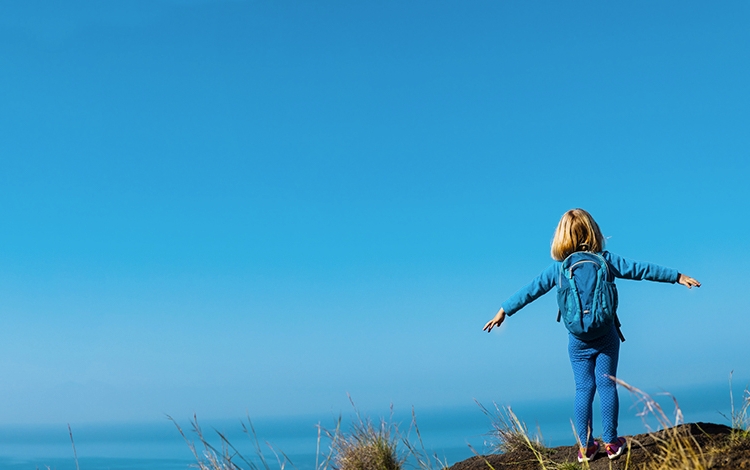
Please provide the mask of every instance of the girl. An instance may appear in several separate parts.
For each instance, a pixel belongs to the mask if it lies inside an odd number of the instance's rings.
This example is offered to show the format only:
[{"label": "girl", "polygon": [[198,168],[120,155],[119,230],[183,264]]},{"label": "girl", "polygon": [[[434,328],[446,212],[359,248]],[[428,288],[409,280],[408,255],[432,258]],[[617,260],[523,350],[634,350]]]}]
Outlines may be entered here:
[{"label": "girl", "polygon": [[[597,453],[600,445],[592,437],[593,430],[591,422],[593,397],[598,388],[600,398],[603,432],[602,436],[609,459],[616,459],[622,452],[627,440],[617,435],[619,404],[616,384],[610,377],[616,377],[620,343],[617,326],[613,323],[607,334],[585,342],[569,333],[569,354],[576,385],[575,408],[575,425],[581,447],[578,454],[579,462],[590,461]],[[561,262],[573,253],[583,251],[601,254],[606,261],[610,272],[616,278],[678,283],[690,288],[701,286],[698,281],[675,270],[650,263],[630,261],[604,250],[604,239],[597,224],[589,213],[581,209],[573,209],[563,215],[555,232],[551,248],[551,256],[556,261],[529,284],[517,292],[504,303],[492,320],[486,323],[483,329],[489,332],[495,327],[501,325],[505,319],[553,288],[560,277]]]}]

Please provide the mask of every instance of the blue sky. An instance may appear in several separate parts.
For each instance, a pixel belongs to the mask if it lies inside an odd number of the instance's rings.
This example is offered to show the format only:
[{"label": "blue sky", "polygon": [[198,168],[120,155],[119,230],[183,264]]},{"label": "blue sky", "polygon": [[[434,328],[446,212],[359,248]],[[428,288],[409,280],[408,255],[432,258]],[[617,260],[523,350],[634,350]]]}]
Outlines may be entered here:
[{"label": "blue sky", "polygon": [[750,6],[743,2],[638,2],[621,5],[593,2],[565,5],[554,2],[283,2],[149,0],[126,2],[27,2],[2,5],[0,15],[0,129],[0,374],[0,421],[13,423],[159,420],[165,414],[214,418],[337,412],[348,407],[347,392],[365,409],[464,406],[478,400],[505,402],[573,396],[564,328],[557,323],[553,296],[537,301],[489,336],[480,330],[503,300],[549,265],[549,240],[562,212],[576,206],[592,212],[617,254],[678,268],[705,284],[696,292],[678,286],[621,282],[621,315],[627,340],[621,354],[620,377],[642,388],[671,390],[724,381],[733,369],[737,385],[750,382],[747,267],[750,127]]}]

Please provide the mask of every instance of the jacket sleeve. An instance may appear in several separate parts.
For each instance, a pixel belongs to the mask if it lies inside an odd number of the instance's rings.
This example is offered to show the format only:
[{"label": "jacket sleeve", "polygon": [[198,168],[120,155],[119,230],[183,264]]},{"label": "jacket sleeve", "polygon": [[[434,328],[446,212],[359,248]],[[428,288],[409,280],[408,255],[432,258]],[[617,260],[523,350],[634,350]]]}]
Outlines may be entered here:
[{"label": "jacket sleeve", "polygon": [[546,269],[530,283],[518,291],[501,305],[508,316],[512,315],[525,306],[551,290],[555,285],[559,271],[560,263],[554,263]]},{"label": "jacket sleeve", "polygon": [[644,280],[675,283],[677,281],[679,274],[677,270],[646,262],[628,260],[612,253],[604,251],[603,255],[610,265],[614,272],[615,277],[620,278],[634,280]]}]

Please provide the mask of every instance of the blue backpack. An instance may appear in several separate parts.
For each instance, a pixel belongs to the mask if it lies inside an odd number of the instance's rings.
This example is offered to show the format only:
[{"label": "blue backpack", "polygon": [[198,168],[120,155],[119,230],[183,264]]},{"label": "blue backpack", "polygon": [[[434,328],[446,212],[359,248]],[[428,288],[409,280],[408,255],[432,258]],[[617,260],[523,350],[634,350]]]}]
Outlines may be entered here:
[{"label": "blue backpack", "polygon": [[561,316],[567,329],[577,338],[585,341],[589,341],[600,337],[608,333],[614,323],[621,341],[625,341],[620,329],[620,323],[617,317],[618,295],[613,276],[605,259],[600,254],[581,250],[570,255],[562,262],[557,287],[557,297],[559,309],[557,321],[560,322]]}]

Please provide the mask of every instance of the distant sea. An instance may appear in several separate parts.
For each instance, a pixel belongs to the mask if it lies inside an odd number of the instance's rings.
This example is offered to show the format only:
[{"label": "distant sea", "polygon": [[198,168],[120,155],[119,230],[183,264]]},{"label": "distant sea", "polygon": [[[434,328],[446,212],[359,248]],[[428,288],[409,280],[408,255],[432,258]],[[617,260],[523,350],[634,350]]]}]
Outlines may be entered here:
[{"label": "distant sea", "polygon": [[[166,419],[149,423],[71,424],[80,470],[185,470],[195,464],[195,459],[173,423]],[[490,421],[475,404],[462,407],[420,410],[416,405],[416,417],[423,442],[428,451],[450,464],[469,458],[476,452],[485,453],[490,452],[489,441]],[[65,424],[58,425],[0,426],[0,468],[10,470],[29,469],[76,470],[76,464],[68,430]],[[265,456],[272,470],[279,470],[279,464],[266,442],[287,456],[294,466],[286,463],[286,469],[315,470],[318,439],[317,424],[331,430],[335,425],[335,417],[330,412],[317,416],[279,417],[264,417],[252,420]],[[518,403],[513,406],[514,412],[526,423],[532,435],[541,431],[543,441],[550,446],[575,444],[571,428],[572,398]],[[678,399],[686,422],[703,421],[730,424],[721,414],[730,415],[729,387],[717,385],[693,388],[673,393]],[[259,464],[250,436],[244,434],[239,418],[232,420],[208,420],[200,423],[204,433],[213,444],[221,447],[215,431],[221,432],[247,457]],[[647,426],[656,426],[653,420],[644,423],[627,392],[621,390],[620,433],[629,435],[645,432]],[[411,422],[411,410],[396,410],[393,419],[405,435]],[[195,440],[188,416],[177,420],[190,439]],[[673,415],[674,407],[669,397],[662,396],[657,399],[669,415]],[[342,410],[344,421],[341,429],[346,430],[353,417],[349,410]],[[378,414],[362,413],[376,421],[382,417],[389,418],[389,410]],[[328,440],[322,439],[320,455],[327,451]],[[600,429],[598,414],[594,415],[596,430]],[[494,408],[492,403],[484,403],[487,408]],[[415,442],[416,436],[412,430],[410,437]],[[741,391],[736,389],[735,394],[740,397]]]}]

